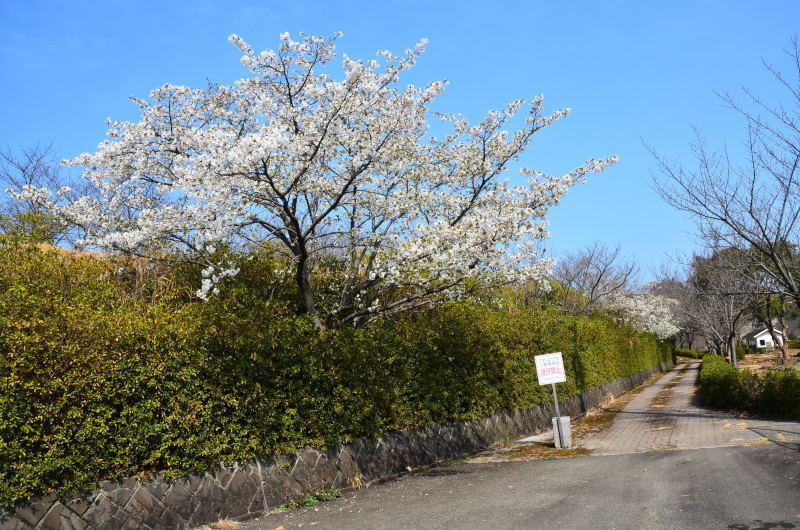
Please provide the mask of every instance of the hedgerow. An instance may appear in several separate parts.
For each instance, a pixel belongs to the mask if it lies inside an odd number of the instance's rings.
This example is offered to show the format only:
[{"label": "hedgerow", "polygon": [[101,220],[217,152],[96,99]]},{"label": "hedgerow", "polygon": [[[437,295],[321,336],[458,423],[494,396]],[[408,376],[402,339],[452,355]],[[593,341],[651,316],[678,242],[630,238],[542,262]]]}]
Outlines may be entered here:
[{"label": "hedgerow", "polygon": [[559,386],[564,397],[672,359],[672,346],[600,316],[578,317],[543,308],[535,310],[465,302],[448,304],[421,313],[383,320],[362,330],[342,329],[320,332],[298,311],[289,282],[283,283],[268,251],[243,263],[241,273],[206,303],[193,299],[189,270],[107,259],[6,239],[0,240],[0,505],[9,505],[50,489],[69,490],[88,487],[103,479],[157,471],[178,474],[271,453],[289,453],[304,446],[329,446],[391,430],[482,417],[500,410],[534,406],[550,400],[550,388],[537,385],[533,355],[555,351],[563,351],[569,381]]},{"label": "hedgerow", "polygon": [[698,352],[690,349],[676,348],[676,355],[694,359],[702,359],[705,354],[701,352]]},{"label": "hedgerow", "polygon": [[800,370],[771,370],[762,375],[748,370],[739,370],[728,363],[720,356],[706,355],[703,359],[700,381],[702,399],[709,405],[722,408],[733,409],[792,419],[800,419]]}]

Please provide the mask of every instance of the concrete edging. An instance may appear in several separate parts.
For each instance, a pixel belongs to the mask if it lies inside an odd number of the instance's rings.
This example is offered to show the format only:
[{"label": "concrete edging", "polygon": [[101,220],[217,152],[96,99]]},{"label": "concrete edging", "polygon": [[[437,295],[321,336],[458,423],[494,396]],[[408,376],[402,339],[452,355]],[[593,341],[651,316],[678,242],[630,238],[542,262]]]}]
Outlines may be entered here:
[{"label": "concrete edging", "polygon": [[[359,438],[348,444],[322,451],[308,448],[291,457],[281,455],[269,456],[230,466],[218,465],[204,473],[166,481],[158,473],[146,480],[136,477],[104,482],[94,491],[71,495],[59,495],[53,492],[36,497],[28,504],[11,509],[0,509],[0,529],[113,529],[192,528],[224,518],[243,518],[256,515],[287,502],[300,500],[307,494],[331,488],[345,489],[364,483],[393,476],[411,469],[481,451],[503,439],[514,439],[550,428],[554,413],[552,403],[524,410],[504,411],[477,421],[464,421],[452,424],[436,424],[420,428],[389,432],[375,439]],[[607,383],[561,402],[561,413],[576,418],[603,402],[610,393],[617,397],[640,384],[656,373],[668,370],[671,363],[663,364]]]}]

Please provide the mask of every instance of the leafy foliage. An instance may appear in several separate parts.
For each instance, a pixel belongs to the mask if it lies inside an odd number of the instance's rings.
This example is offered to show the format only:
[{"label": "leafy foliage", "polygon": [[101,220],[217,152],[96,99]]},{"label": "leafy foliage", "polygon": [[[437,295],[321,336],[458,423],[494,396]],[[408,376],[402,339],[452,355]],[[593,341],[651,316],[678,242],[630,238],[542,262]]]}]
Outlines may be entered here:
[{"label": "leafy foliage", "polygon": [[702,352],[698,352],[690,349],[676,348],[676,355],[689,358],[696,359],[702,359],[706,354]]},{"label": "leafy foliage", "polygon": [[725,408],[761,413],[772,416],[796,419],[800,418],[800,370],[771,370],[762,375],[746,370],[738,370],[717,355],[706,355],[703,359],[701,378],[701,395],[704,401],[710,405]]},{"label": "leafy foliage", "polygon": [[292,279],[282,279],[277,261],[268,250],[247,260],[220,295],[203,304],[193,297],[197,275],[186,267],[168,268],[71,252],[6,236],[0,240],[0,505],[10,504],[54,488],[65,490],[91,486],[99,480],[160,470],[176,474],[272,453],[290,453],[303,446],[332,446],[360,436],[377,436],[386,431],[482,417],[502,409],[531,407],[550,400],[549,388],[537,385],[533,355],[562,350],[569,376],[559,392],[565,397],[671,359],[672,347],[600,315],[578,317],[547,309],[501,308],[487,304],[452,302],[423,313],[382,320],[367,328],[319,331],[300,309]]},{"label": "leafy foliage", "polygon": [[325,490],[315,494],[307,494],[302,501],[298,502],[291,501],[280,506],[276,509],[280,511],[291,509],[312,507],[317,505],[321,502],[327,502],[341,497],[341,491],[335,488]]}]

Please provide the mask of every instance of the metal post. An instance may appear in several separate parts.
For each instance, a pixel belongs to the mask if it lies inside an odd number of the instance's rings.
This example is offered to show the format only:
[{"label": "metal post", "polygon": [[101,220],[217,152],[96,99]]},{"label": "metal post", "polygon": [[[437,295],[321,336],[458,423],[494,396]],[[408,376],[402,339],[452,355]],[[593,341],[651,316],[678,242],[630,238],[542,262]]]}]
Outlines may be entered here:
[{"label": "metal post", "polygon": [[552,387],[554,400],[555,410],[557,419],[556,422],[556,431],[555,435],[558,436],[558,440],[560,448],[564,449],[564,442],[561,430],[560,420],[561,416],[557,393],[556,384],[552,382]]}]

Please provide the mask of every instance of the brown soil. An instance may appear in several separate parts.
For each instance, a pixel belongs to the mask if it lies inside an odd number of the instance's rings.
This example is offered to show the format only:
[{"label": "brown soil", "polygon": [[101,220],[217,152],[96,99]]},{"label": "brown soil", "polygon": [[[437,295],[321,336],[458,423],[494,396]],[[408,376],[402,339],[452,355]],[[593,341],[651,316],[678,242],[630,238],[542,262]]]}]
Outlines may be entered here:
[{"label": "brown soil", "polygon": [[764,372],[770,369],[786,369],[791,368],[800,370],[800,349],[789,349],[789,359],[784,364],[779,350],[768,352],[749,354],[738,363],[740,369],[747,369],[756,372]]}]

